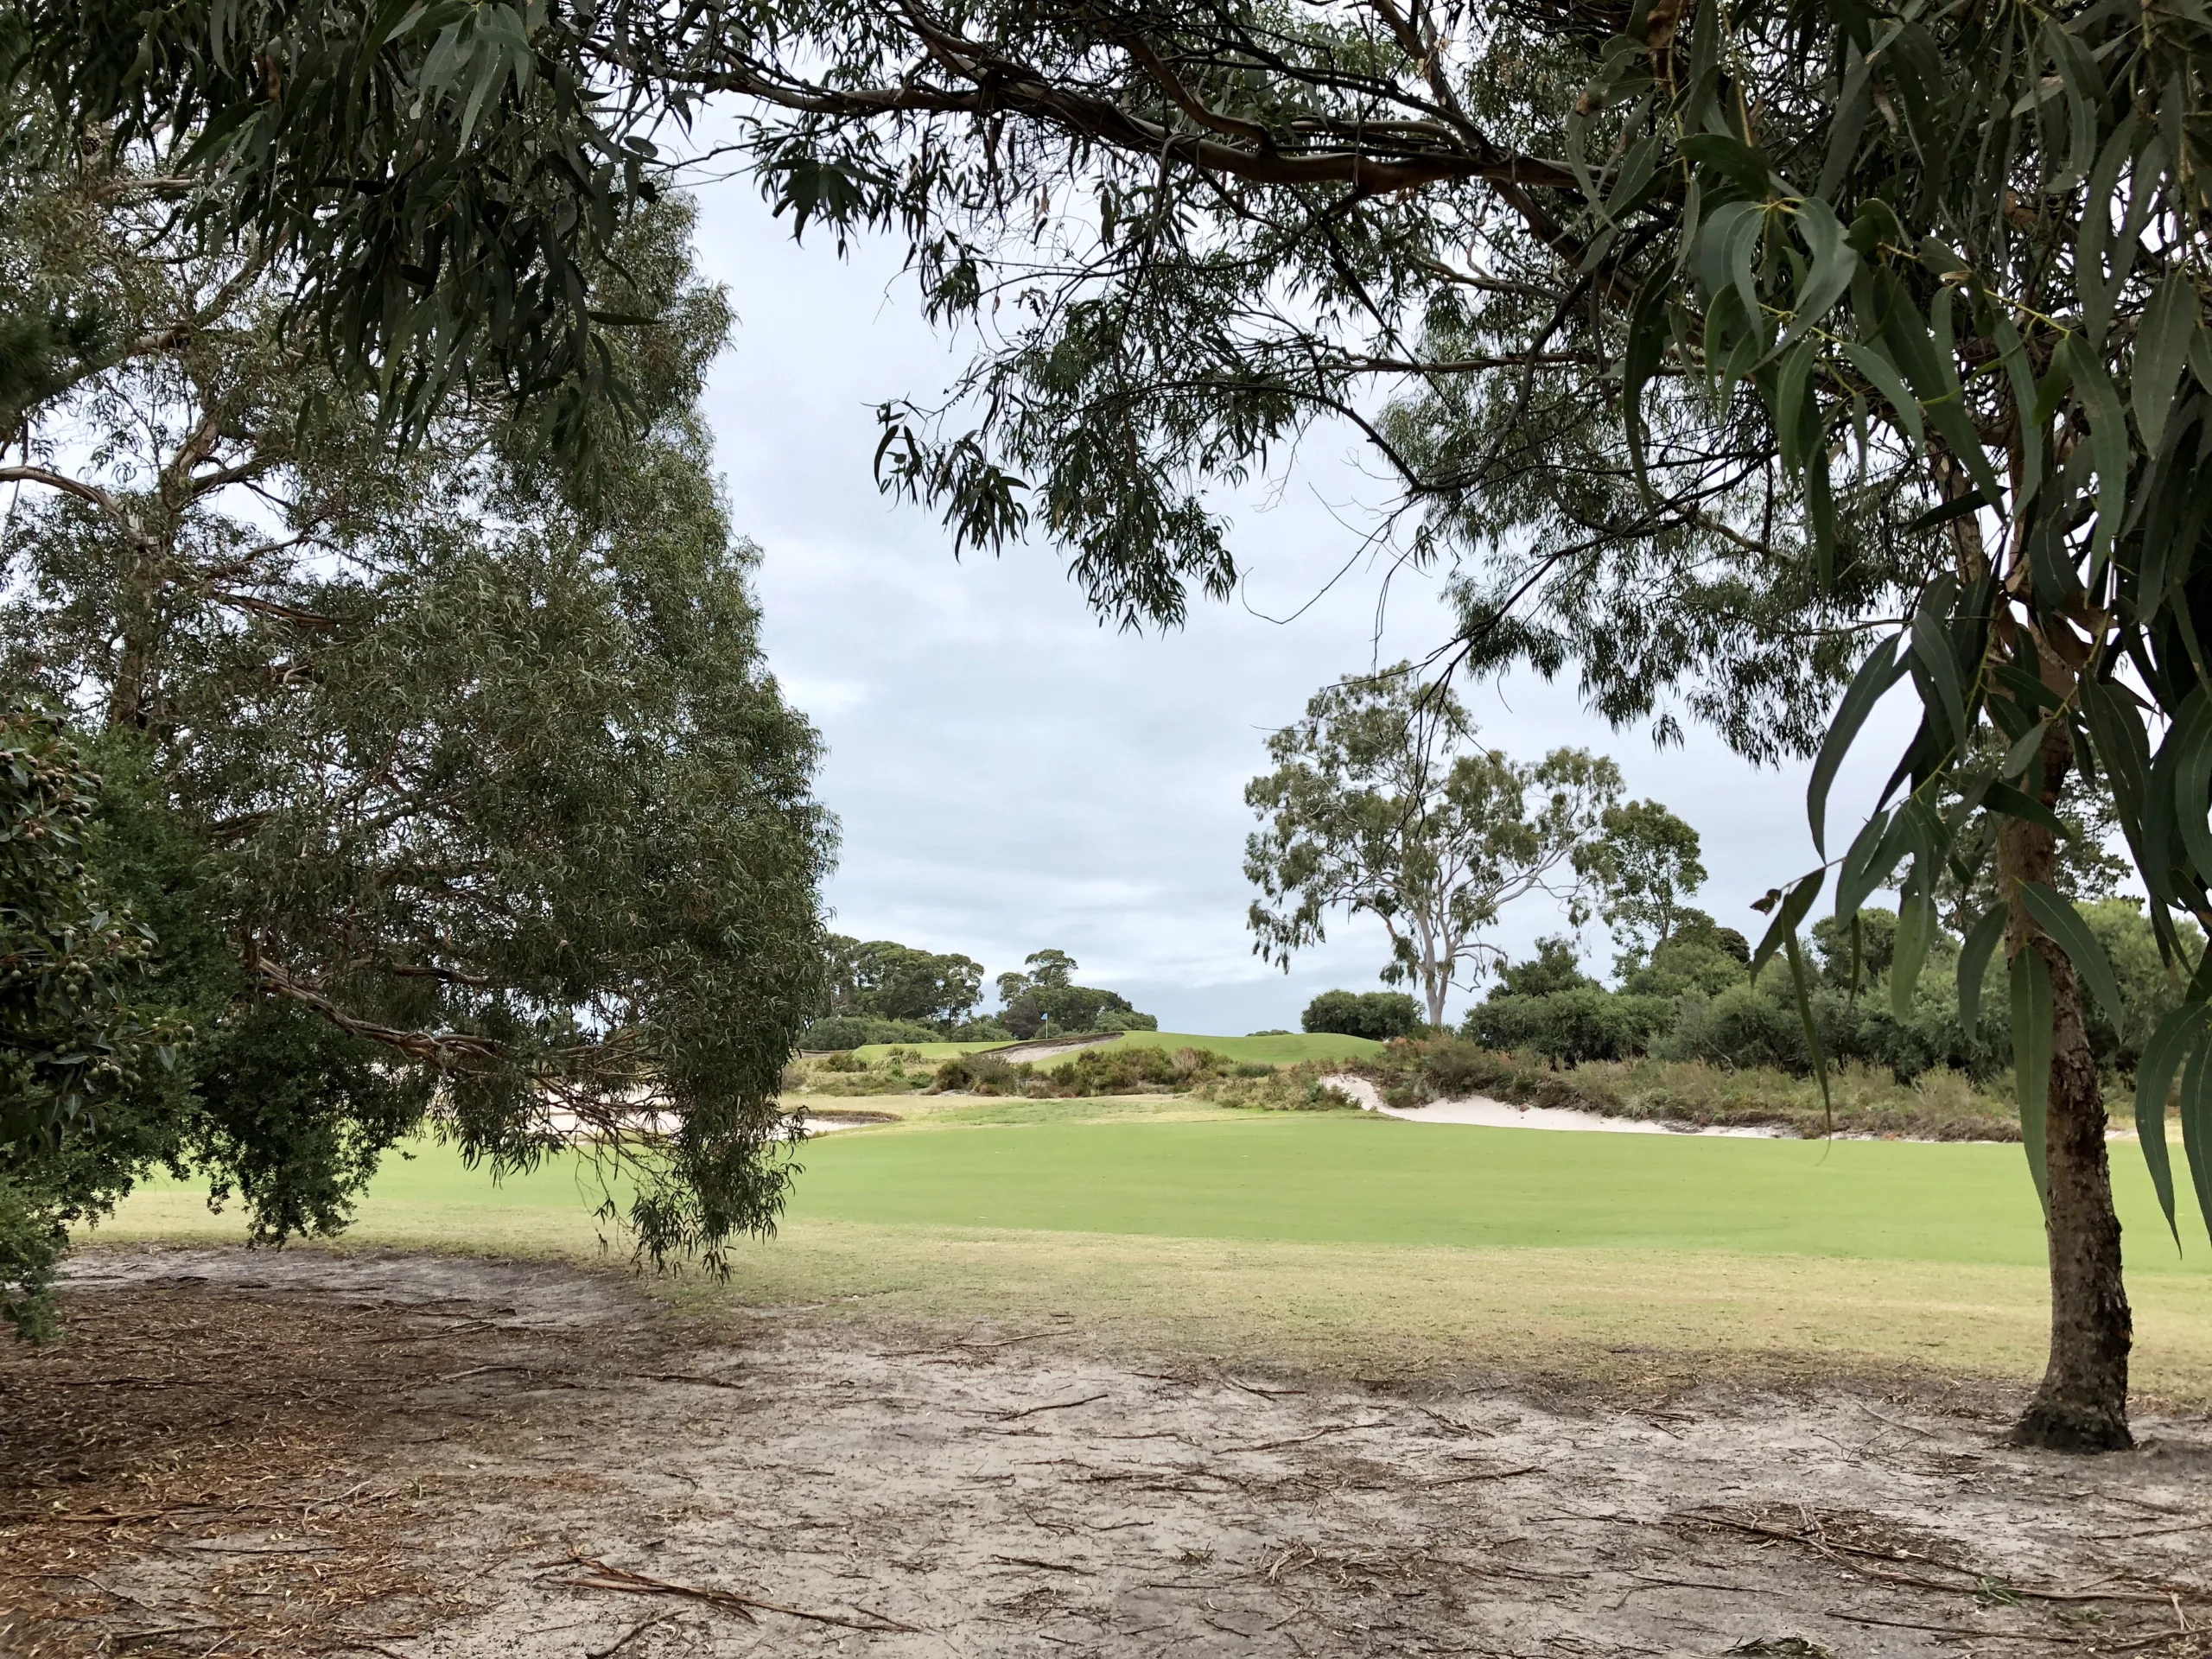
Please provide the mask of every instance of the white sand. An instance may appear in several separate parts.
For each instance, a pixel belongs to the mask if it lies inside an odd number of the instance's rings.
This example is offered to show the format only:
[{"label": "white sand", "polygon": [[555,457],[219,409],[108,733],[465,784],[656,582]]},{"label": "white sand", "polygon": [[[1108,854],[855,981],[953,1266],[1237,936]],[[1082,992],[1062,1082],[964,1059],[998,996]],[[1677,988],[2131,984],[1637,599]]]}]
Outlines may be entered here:
[{"label": "white sand", "polygon": [[1619,1118],[1571,1109],[1522,1106],[1480,1096],[1435,1102],[1415,1109],[1396,1109],[1385,1104],[1374,1084],[1363,1078],[1338,1073],[1322,1081],[1357,1100],[1366,1109],[1411,1122],[1512,1128],[1633,1134],[1698,1135],[1745,1138],[1778,1138],[1780,1131],[1763,1127],[1679,1127],[1649,1121]]}]

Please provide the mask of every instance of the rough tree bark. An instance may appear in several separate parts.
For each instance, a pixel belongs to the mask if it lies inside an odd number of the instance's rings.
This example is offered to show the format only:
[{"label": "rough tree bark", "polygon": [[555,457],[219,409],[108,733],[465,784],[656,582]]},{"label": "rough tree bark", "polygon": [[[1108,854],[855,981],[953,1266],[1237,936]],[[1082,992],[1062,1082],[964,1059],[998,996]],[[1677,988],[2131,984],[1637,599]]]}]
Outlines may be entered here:
[{"label": "rough tree bark", "polygon": [[[2031,948],[2042,956],[2050,976],[2053,1028],[2047,1119],[2047,1234],[2051,1317],[2049,1355],[2043,1382],[2011,1436],[2017,1445],[2082,1453],[2132,1447],[2126,1410],[2132,1317],[2122,1276],[2121,1230],[2112,1198],[2101,1079],[2088,1043],[2082,987],[2067,958],[2029,917],[2018,893],[2023,880],[2055,885],[2057,841],[2049,830],[2016,818],[2004,823],[1998,844],[2000,878],[2008,905],[2007,959]],[[2073,761],[2071,737],[2063,721],[2053,721],[2044,741],[2041,799],[2054,809]]]}]

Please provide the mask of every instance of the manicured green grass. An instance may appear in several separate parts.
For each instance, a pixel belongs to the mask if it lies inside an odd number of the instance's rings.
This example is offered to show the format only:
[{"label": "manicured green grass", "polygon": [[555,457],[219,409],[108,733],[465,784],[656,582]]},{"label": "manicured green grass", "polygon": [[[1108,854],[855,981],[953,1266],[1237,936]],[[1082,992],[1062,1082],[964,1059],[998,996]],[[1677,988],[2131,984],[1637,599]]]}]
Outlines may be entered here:
[{"label": "manicured green grass", "polygon": [[[851,1221],[1329,1243],[1716,1251],[1936,1262],[2034,1263],[2044,1259],[2041,1219],[2018,1147],[1558,1133],[1408,1123],[1362,1115],[1325,1114],[1174,1123],[1061,1123],[926,1135],[896,1130],[851,1130],[808,1147],[793,1215]],[[2115,1182],[2133,1270],[2212,1277],[2212,1251],[2190,1205],[2183,1217],[2187,1253],[2177,1257],[2133,1147],[2114,1146]]]},{"label": "manicured green grass", "polygon": [[[1198,1121],[1154,1122],[1119,1110],[1180,1105],[1157,1098],[1131,1102],[980,1102],[959,1109],[969,1124],[846,1129],[809,1143],[788,1211],[792,1220],[1327,1244],[1714,1252],[1959,1263],[2035,1264],[2044,1259],[2041,1221],[2018,1147],[1875,1141],[1835,1142],[1561,1133],[1408,1123],[1360,1114],[1226,1115]],[[455,1210],[577,1210],[597,1201],[588,1160],[570,1156],[496,1183],[437,1143],[418,1143],[378,1175],[372,1201]],[[2119,1143],[2113,1163],[2132,1273],[2177,1274],[2212,1281],[2212,1249],[2184,1192],[2183,1253],[2176,1253],[2133,1147]],[[1108,1122],[1067,1121],[1087,1111]]]},{"label": "manicured green grass", "polygon": [[[739,1249],[728,1291],[695,1281],[672,1291],[709,1313],[727,1304],[800,1304],[872,1325],[1035,1320],[1070,1314],[1104,1349],[1345,1372],[1495,1370],[1621,1380],[1831,1376],[1837,1366],[2031,1380],[2040,1366],[2048,1318],[2040,1219],[2018,1147],[1567,1134],[1409,1123],[1359,1115],[1206,1114],[1203,1102],[966,1102],[924,1123],[841,1131],[809,1144],[787,1219],[774,1241]],[[440,1146],[423,1146],[381,1173],[346,1244],[594,1257],[603,1249],[589,1172],[574,1157],[496,1185]],[[2138,1386],[2172,1400],[2212,1401],[2212,1253],[2192,1205],[2183,1214],[2185,1254],[2177,1256],[2132,1144],[2112,1147],[2136,1320]],[[236,1216],[210,1217],[193,1186],[155,1180],[95,1238],[235,1239]]]}]

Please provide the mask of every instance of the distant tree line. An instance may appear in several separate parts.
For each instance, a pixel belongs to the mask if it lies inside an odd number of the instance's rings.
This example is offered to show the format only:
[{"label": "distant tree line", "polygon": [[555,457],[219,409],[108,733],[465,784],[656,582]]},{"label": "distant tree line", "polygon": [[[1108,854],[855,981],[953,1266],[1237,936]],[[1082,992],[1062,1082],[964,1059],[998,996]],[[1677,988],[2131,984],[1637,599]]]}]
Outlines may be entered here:
[{"label": "distant tree line", "polygon": [[829,937],[829,990],[823,1014],[805,1030],[801,1044],[810,1050],[842,1050],[872,1043],[940,1041],[1009,1041],[1090,1032],[1158,1029],[1156,1017],[1139,1011],[1120,993],[1073,982],[1080,964],[1064,950],[1047,947],[1025,957],[1024,970],[1002,973],[995,982],[1001,1006],[994,1015],[978,1016],[985,969],[976,960],[958,953],[938,954],[887,940],[862,941],[836,934]]}]

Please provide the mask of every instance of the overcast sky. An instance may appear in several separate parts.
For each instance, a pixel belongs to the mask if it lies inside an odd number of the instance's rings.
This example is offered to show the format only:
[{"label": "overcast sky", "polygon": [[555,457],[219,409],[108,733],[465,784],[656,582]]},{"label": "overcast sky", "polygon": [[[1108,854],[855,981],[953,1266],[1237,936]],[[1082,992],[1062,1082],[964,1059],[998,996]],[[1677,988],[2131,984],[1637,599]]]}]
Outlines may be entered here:
[{"label": "overcast sky", "polygon": [[[1383,570],[1359,568],[1297,620],[1283,626],[1357,548],[1361,505],[1382,499],[1344,442],[1312,446],[1287,488],[1226,504],[1248,584],[1242,601],[1195,607],[1187,629],[1161,637],[1099,627],[1049,544],[961,563],[928,512],[880,497],[870,476],[879,402],[938,393],[963,360],[922,319],[889,249],[863,247],[842,264],[826,245],[798,248],[741,180],[701,191],[700,263],[730,289],[741,321],[707,400],[737,526],[764,550],[760,588],[771,666],[828,741],[819,793],[842,821],[842,855],[828,892],[838,931],[976,957],[994,976],[1044,945],[1072,953],[1083,982],[1120,989],[1169,1030],[1229,1034],[1296,1025],[1305,1002],[1331,986],[1375,989],[1389,950],[1378,924],[1344,918],[1285,976],[1250,954],[1242,847],[1255,822],[1241,791],[1264,766],[1264,740],[1331,679],[1434,648],[1449,632],[1435,581],[1399,573],[1376,634]],[[1700,901],[1723,922],[1757,932],[1748,901],[1810,866],[1802,770],[1757,772],[1696,730],[1684,747],[1658,751],[1643,730],[1614,731],[1582,711],[1573,687],[1525,674],[1465,690],[1490,742],[1522,759],[1569,742],[1613,754],[1635,796],[1661,799],[1700,830],[1712,880]],[[1513,952],[1565,922],[1541,894],[1508,915],[1496,937]],[[1595,925],[1585,950],[1602,972],[1612,952]]]}]

